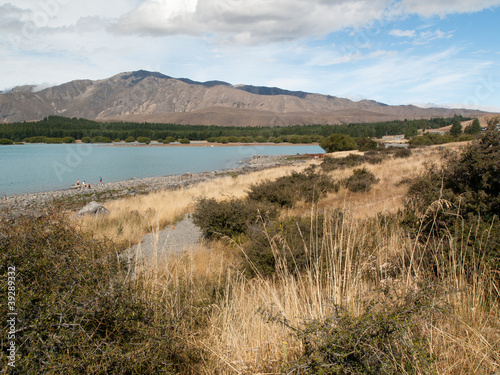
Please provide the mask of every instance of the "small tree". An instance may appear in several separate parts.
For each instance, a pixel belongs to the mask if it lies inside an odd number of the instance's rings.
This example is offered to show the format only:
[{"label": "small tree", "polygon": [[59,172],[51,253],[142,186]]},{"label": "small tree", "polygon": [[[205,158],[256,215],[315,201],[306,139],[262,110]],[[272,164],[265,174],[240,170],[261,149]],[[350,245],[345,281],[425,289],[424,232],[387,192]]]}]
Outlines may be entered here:
[{"label": "small tree", "polygon": [[328,153],[339,151],[355,150],[357,146],[353,139],[349,135],[339,134],[333,134],[328,137],[320,142],[320,146]]},{"label": "small tree", "polygon": [[462,135],[462,127],[461,123],[457,120],[455,120],[450,130],[450,134],[454,137],[458,137],[461,133]]},{"label": "small tree", "polygon": [[137,142],[146,144],[150,144],[151,141],[149,137],[138,137],[137,140]]},{"label": "small tree", "polygon": [[135,138],[132,136],[130,136],[126,138],[125,141],[127,143],[135,142]]},{"label": "small tree", "polygon": [[464,133],[473,135],[481,133],[481,128],[479,120],[477,118],[475,119],[474,119],[472,123],[465,128]]}]

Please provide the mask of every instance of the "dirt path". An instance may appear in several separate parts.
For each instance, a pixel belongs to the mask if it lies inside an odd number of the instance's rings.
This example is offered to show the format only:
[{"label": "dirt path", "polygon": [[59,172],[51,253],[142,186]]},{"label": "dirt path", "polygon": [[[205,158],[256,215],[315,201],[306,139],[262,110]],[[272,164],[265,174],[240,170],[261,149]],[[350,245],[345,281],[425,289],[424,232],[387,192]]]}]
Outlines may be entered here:
[{"label": "dirt path", "polygon": [[123,255],[130,260],[135,257],[137,264],[148,267],[162,267],[168,254],[176,252],[189,251],[201,245],[202,239],[202,234],[199,228],[195,226],[190,218],[187,215],[183,220],[176,224],[156,233],[151,233],[144,236],[141,243],[126,250]]}]

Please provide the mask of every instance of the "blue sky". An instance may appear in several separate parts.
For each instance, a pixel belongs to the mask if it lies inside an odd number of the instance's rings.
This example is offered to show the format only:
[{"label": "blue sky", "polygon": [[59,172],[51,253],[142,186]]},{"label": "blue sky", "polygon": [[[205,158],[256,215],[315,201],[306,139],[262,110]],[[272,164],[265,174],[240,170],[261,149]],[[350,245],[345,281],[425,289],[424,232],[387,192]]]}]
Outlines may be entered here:
[{"label": "blue sky", "polygon": [[370,99],[389,104],[413,104],[423,106],[468,107],[500,112],[500,0],[272,0],[88,0],[84,2],[73,0],[0,0],[0,91],[19,85],[34,84],[41,88],[78,79],[103,79],[121,72],[143,69],[157,71],[173,77],[185,77],[200,81],[221,80],[231,83],[270,86],[345,97],[355,100]]}]

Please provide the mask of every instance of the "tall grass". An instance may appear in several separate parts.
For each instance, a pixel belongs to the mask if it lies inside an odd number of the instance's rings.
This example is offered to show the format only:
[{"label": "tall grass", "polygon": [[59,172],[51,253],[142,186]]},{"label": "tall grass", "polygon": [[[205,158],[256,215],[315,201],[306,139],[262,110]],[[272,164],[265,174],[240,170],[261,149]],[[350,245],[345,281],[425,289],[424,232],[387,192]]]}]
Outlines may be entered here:
[{"label": "tall grass", "polygon": [[[318,368],[325,373],[337,374],[326,352],[334,349],[343,356],[344,345],[337,348],[335,339],[352,340],[352,327],[362,327],[353,345],[371,355],[370,366],[377,357],[389,374],[490,374],[500,368],[500,295],[494,272],[481,257],[467,258],[464,242],[456,239],[475,236],[474,246],[481,248],[490,240],[488,233],[477,234],[458,228],[450,229],[440,241],[421,231],[412,236],[401,226],[398,211],[408,186],[405,181],[421,172],[428,162],[439,162],[439,153],[435,147],[406,159],[390,159],[379,165],[365,166],[381,180],[369,193],[352,193],[345,189],[329,195],[316,204],[301,203],[283,211],[282,216],[302,216],[310,219],[311,235],[301,239],[308,258],[305,269],[298,270],[289,259],[291,252],[285,239],[278,234],[268,235],[267,242],[278,267],[272,276],[260,275],[257,266],[253,277],[247,273],[248,247],[235,241],[219,240],[180,254],[171,254],[162,265],[136,268],[133,282],[143,300],[151,301],[158,317],[174,327],[179,349],[174,346],[171,358],[183,364],[174,368],[182,373],[227,374],[251,374],[314,373],[313,358],[319,361]],[[191,211],[195,197],[223,199],[244,196],[251,183],[284,175],[296,168],[281,168],[238,177],[221,179],[177,191],[166,191],[106,204],[112,215],[102,219],[84,219],[81,226],[98,237],[109,237],[119,242],[137,242],[144,233],[159,230]],[[391,327],[396,334],[381,338],[377,336],[384,327]],[[351,169],[332,172],[337,180],[349,176]],[[427,213],[433,221],[432,213],[444,202],[437,202]],[[365,332],[373,332],[373,339]]]}]

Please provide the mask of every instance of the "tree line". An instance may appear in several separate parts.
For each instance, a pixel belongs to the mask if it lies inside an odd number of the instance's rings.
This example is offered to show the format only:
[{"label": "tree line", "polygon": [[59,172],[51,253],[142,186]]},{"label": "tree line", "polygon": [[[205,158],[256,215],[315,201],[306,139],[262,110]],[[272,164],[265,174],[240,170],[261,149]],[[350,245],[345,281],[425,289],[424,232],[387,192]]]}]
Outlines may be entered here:
[{"label": "tree line", "polygon": [[0,138],[10,139],[15,142],[21,142],[28,138],[38,137],[57,138],[61,139],[70,137],[76,139],[104,137],[114,140],[124,140],[130,137],[147,137],[153,140],[172,138],[176,140],[180,139],[197,140],[206,140],[210,138],[231,137],[248,137],[265,139],[282,137],[284,139],[293,135],[304,136],[319,136],[326,137],[332,134],[343,134],[355,137],[381,138],[386,135],[404,134],[408,138],[418,134],[418,129],[434,129],[449,125],[456,121],[465,121],[469,119],[458,115],[451,118],[439,118],[367,123],[361,123],[334,125],[300,125],[284,127],[254,127],[244,126],[240,127],[230,126],[181,125],[175,124],[123,122],[100,122],[79,118],[70,118],[59,116],[49,116],[40,121],[0,124]]}]

